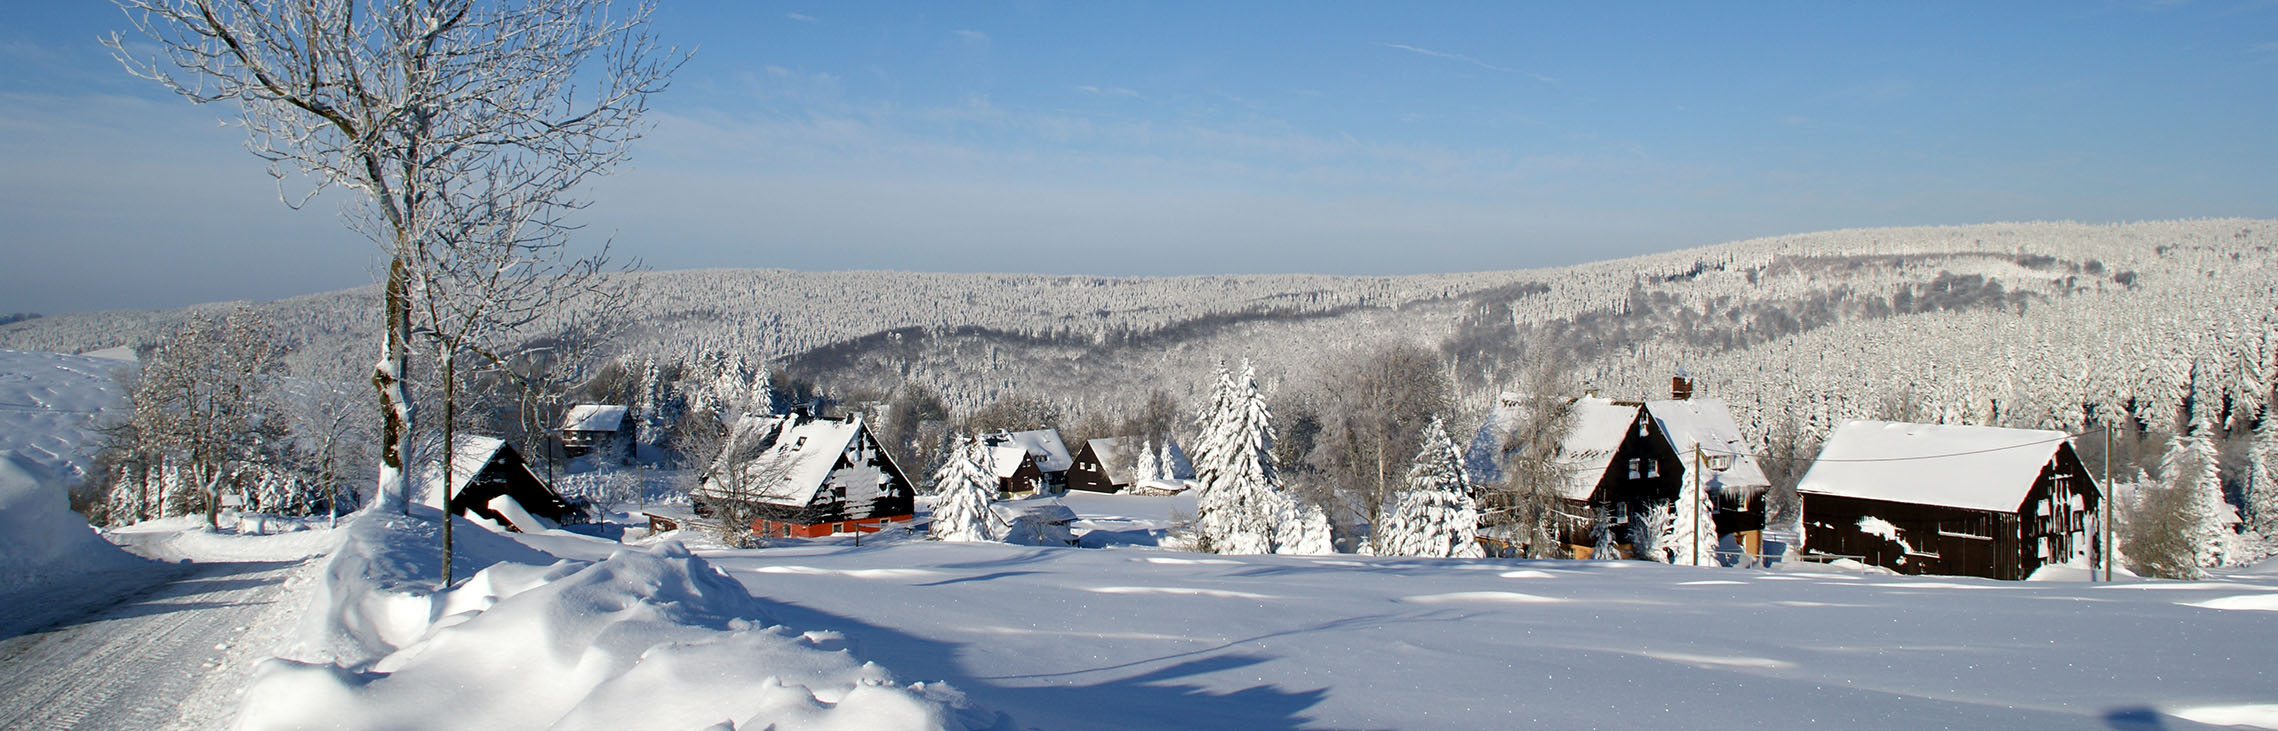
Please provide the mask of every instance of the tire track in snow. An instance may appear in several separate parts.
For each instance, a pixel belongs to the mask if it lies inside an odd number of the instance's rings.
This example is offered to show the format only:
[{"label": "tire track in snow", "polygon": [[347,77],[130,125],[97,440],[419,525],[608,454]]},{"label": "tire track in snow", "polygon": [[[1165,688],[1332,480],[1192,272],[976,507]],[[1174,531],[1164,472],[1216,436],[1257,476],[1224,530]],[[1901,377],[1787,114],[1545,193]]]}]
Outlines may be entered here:
[{"label": "tire track in snow", "polygon": [[[256,620],[272,609],[297,562],[195,564],[191,572],[109,605],[20,636],[0,640],[0,729],[191,728],[228,725],[230,719],[178,714],[195,691],[218,692],[237,684],[202,682],[224,661],[227,647],[253,638],[239,637],[243,628],[263,624]],[[248,668],[219,668],[224,672],[246,672]]]}]

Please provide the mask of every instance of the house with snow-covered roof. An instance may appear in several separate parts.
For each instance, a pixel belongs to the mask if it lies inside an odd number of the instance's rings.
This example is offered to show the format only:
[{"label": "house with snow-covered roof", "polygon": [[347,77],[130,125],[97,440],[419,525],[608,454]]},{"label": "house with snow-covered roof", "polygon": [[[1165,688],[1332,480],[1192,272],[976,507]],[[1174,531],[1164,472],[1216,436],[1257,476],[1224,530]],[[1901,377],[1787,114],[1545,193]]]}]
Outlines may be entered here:
[{"label": "house with snow-covered roof", "polygon": [[1851,557],[1906,574],[1963,575],[2022,580],[2044,565],[2091,561],[2096,558],[2097,515],[2103,500],[2101,489],[2082,464],[2062,431],[1853,420],[1838,427],[1825,441],[1822,452],[1797,486],[1802,499],[1805,549],[1814,554]]},{"label": "house with snow-covered roof", "polygon": [[1175,440],[1167,439],[1159,442],[1134,436],[1088,439],[1074,455],[1067,479],[1068,489],[1107,493],[1128,491],[1145,482],[1178,484],[1182,476],[1192,478],[1191,464]]},{"label": "house with snow-covered roof", "polygon": [[911,482],[874,437],[859,414],[838,420],[797,413],[782,415],[746,415],[732,428],[727,445],[706,471],[700,485],[690,493],[692,506],[700,517],[727,514],[750,517],[751,530],[760,536],[816,537],[853,532],[876,532],[893,523],[908,523],[914,516],[914,492]]},{"label": "house with snow-covered roof", "polygon": [[[556,528],[564,524],[584,523],[588,519],[582,506],[557,494],[531,470],[516,450],[500,438],[476,435],[460,435],[454,439],[448,487],[437,494],[449,496],[446,503],[452,514],[484,519],[509,531],[532,532]],[[432,478],[439,482],[443,476],[438,468]]]},{"label": "house with snow-covered roof", "polygon": [[613,456],[621,462],[630,462],[633,450],[633,431],[627,421],[627,407],[620,405],[596,404],[582,404],[570,407],[565,414],[560,431],[565,455],[573,458],[596,452]]},{"label": "house with snow-covered roof", "polygon": [[1030,456],[1041,476],[1040,488],[1054,493],[1063,492],[1067,489],[1068,470],[1073,466],[1073,457],[1056,429],[1044,428],[1024,431],[1001,431],[982,435],[983,443],[991,447],[1006,446],[1018,446]]},{"label": "house with snow-covered roof", "polygon": [[[1698,461],[1703,489],[1710,494],[1716,514],[1708,517],[1719,531],[1754,549],[1763,525],[1763,503],[1769,482],[1722,400],[1681,398],[1648,402],[1618,401],[1592,396],[1563,400],[1525,397],[1506,393],[1467,450],[1466,471],[1477,485],[1499,484],[1529,435],[1519,433],[1536,419],[1531,410],[1561,409],[1566,430],[1560,435],[1549,466],[1557,472],[1555,488],[1566,503],[1566,520],[1561,533],[1575,555],[1586,552],[1596,513],[1602,509],[1625,540],[1633,517],[1658,504],[1674,504]],[[1689,387],[1672,395],[1690,396]]]},{"label": "house with snow-covered roof", "polygon": [[1035,456],[1019,445],[1012,444],[984,447],[989,462],[986,466],[998,482],[997,491],[1000,498],[1022,497],[1036,494],[1045,485],[1045,477],[1038,465]]}]

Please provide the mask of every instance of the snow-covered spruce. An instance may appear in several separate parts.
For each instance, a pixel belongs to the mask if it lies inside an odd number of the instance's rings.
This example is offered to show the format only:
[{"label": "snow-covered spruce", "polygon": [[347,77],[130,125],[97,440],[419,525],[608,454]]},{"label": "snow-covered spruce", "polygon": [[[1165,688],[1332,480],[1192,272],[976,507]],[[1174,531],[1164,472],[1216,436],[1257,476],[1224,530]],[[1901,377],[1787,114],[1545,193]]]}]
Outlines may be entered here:
[{"label": "snow-covered spruce", "polygon": [[1681,484],[1678,500],[1670,506],[1672,512],[1667,529],[1656,541],[1670,564],[1716,566],[1717,534],[1713,521],[1714,508],[1705,487],[1689,475]]},{"label": "snow-covered spruce", "polygon": [[1394,495],[1394,504],[1383,511],[1384,521],[1374,532],[1376,555],[1432,557],[1478,557],[1484,554],[1476,539],[1479,513],[1463,468],[1462,457],[1446,432],[1442,419],[1435,416],[1423,432],[1422,445],[1409,471],[1403,489]]},{"label": "snow-covered spruce", "polygon": [[990,504],[995,491],[996,479],[981,465],[987,458],[986,447],[977,439],[961,435],[957,439],[958,447],[934,475],[936,501],[929,535],[936,540],[975,542],[993,541],[998,539]]},{"label": "snow-covered spruce", "polygon": [[1271,414],[1256,383],[1254,368],[1245,361],[1239,378],[1227,378],[1221,370],[1220,395],[1203,414],[1203,442],[1197,447],[1197,476],[1203,486],[1198,500],[1196,521],[1199,547],[1208,552],[1235,554],[1262,554],[1275,552],[1277,525],[1284,515],[1296,512],[1281,509],[1289,498],[1280,492],[1272,450],[1274,436]]}]

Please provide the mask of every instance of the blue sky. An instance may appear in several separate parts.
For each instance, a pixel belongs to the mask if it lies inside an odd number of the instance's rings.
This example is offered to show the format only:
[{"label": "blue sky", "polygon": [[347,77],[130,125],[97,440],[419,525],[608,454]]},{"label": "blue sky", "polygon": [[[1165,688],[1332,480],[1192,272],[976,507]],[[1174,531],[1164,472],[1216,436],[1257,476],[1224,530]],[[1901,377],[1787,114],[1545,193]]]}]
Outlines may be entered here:
[{"label": "blue sky", "polygon": [[[1245,3],[701,3],[678,0],[659,9],[656,33],[697,52],[653,106],[655,127],[628,168],[592,186],[591,233],[653,268],[760,267],[1161,275],[1266,272],[1389,274],[1546,266],[1828,228],[2045,219],[2104,221],[2278,214],[2278,2],[1537,4]],[[194,107],[122,72],[94,39],[123,23],[107,2],[11,3],[0,19],[0,312],[164,307],[234,298],[267,299],[370,282],[376,250],[344,229],[334,201],[288,210],[219,107]]]}]

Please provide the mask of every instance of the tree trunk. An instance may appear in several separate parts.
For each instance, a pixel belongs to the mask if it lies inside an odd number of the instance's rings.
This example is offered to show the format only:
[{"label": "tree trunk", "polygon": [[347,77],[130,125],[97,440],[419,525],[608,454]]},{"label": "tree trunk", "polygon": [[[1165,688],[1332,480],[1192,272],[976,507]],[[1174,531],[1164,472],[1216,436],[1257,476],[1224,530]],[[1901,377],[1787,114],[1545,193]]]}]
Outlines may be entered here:
[{"label": "tree trunk", "polygon": [[383,356],[374,369],[373,382],[378,394],[382,418],[381,457],[378,473],[378,504],[403,515],[409,512],[409,478],[406,467],[414,421],[414,408],[406,389],[410,368],[410,308],[408,286],[409,271],[405,253],[408,242],[399,240],[385,289],[385,330]]},{"label": "tree trunk", "polygon": [[448,589],[453,581],[452,559],[453,549],[453,527],[455,511],[453,488],[453,471],[456,466],[455,424],[456,396],[454,348],[446,347],[439,362],[444,388],[443,406],[444,410],[442,472],[442,481],[441,572],[440,589]]}]

